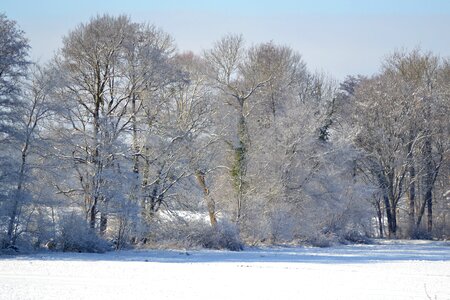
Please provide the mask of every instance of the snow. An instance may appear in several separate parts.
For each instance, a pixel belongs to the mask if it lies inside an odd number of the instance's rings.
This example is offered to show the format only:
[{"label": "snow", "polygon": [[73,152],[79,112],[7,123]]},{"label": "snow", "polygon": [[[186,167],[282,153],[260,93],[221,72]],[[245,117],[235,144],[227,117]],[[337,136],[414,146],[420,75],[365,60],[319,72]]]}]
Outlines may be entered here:
[{"label": "snow", "polygon": [[450,299],[450,244],[443,242],[418,242],[397,241],[379,243],[374,245],[343,246],[327,248],[250,248],[240,252],[201,250],[196,251],[142,250],[125,251],[100,254],[70,253],[44,253],[12,257],[0,257],[0,299],[210,299],[400,299]]}]

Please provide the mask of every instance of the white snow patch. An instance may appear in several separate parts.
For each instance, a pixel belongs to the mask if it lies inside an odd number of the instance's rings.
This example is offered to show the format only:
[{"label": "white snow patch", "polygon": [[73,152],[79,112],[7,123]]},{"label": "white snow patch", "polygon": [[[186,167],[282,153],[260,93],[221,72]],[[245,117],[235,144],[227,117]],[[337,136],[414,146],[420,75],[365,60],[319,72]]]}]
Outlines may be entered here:
[{"label": "white snow patch", "polygon": [[103,254],[48,253],[14,257],[0,257],[0,299],[213,299],[440,299],[450,299],[450,244],[435,242],[402,242],[395,241],[376,245],[346,246],[327,248],[279,248],[247,249],[241,252],[213,251],[208,250],[194,251],[172,251],[150,250],[114,252]]}]

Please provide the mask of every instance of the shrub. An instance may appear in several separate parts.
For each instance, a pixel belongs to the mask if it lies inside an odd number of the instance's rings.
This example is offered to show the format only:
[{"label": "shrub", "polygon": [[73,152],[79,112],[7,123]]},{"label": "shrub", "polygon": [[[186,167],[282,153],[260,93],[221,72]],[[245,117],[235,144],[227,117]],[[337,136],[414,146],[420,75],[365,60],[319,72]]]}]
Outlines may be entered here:
[{"label": "shrub", "polygon": [[150,243],[159,247],[197,248],[196,247],[211,249],[226,249],[234,251],[238,251],[243,249],[243,245],[239,237],[239,233],[235,225],[225,221],[221,221],[214,227],[202,220],[191,220],[187,221],[179,220],[173,221],[155,222],[151,227],[152,229],[149,238]]},{"label": "shrub", "polygon": [[243,250],[243,245],[239,238],[239,234],[235,225],[228,222],[222,221],[214,227],[209,226],[207,227],[203,226],[203,228],[194,232],[188,236],[188,240],[195,245],[198,245],[204,248],[213,249],[227,249],[233,251],[238,251]]},{"label": "shrub", "polygon": [[102,253],[111,249],[108,243],[97,235],[88,225],[86,221],[80,217],[74,214],[64,215],[60,220],[60,229],[57,241],[58,249],[63,251],[72,252],[87,252]]}]

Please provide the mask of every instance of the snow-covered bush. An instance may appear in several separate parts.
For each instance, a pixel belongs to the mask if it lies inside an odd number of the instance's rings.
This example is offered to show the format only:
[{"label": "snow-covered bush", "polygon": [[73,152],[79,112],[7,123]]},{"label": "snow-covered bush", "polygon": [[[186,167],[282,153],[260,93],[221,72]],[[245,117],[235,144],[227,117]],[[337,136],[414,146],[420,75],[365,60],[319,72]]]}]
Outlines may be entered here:
[{"label": "snow-covered bush", "polygon": [[187,242],[191,243],[195,246],[198,245],[204,248],[215,249],[227,249],[233,251],[239,251],[243,249],[243,245],[239,238],[239,234],[237,230],[235,225],[225,221],[221,221],[223,222],[218,223],[216,227],[204,226],[195,230],[187,236]]},{"label": "snow-covered bush", "polygon": [[62,216],[59,224],[60,228],[59,234],[57,238],[58,249],[69,252],[91,252],[100,253],[105,252],[111,249],[110,245],[96,234],[88,225],[86,221],[77,215],[73,214]]},{"label": "snow-covered bush", "polygon": [[309,246],[325,248],[326,247],[331,247],[335,245],[339,244],[339,240],[337,236],[333,234],[329,234],[317,233],[315,234],[302,237],[298,242],[301,244]]},{"label": "snow-covered bush", "polygon": [[243,244],[240,239],[238,231],[235,225],[224,220],[220,220],[217,225],[213,227],[209,223],[202,219],[195,219],[191,218],[188,220],[178,217],[170,220],[155,220],[150,227],[151,233],[148,240],[150,246],[162,247],[189,248],[227,249],[234,251],[238,251],[243,249]]},{"label": "snow-covered bush", "polygon": [[0,217],[0,251],[8,253],[18,252],[23,253],[31,252],[40,248],[50,239],[54,236],[54,225],[50,217],[50,213],[48,212],[47,207],[41,207],[38,209],[31,205],[23,205],[21,211],[21,217],[15,227],[11,238],[8,237],[6,233],[6,223],[5,219]]}]

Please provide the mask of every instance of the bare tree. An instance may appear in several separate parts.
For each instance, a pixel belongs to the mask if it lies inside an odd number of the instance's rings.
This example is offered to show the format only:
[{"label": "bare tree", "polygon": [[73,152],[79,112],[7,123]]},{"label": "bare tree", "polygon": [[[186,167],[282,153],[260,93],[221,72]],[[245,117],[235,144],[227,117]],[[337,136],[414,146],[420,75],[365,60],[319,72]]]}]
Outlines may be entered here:
[{"label": "bare tree", "polygon": [[[46,148],[41,140],[40,132],[42,123],[48,118],[51,113],[51,109],[47,95],[51,88],[52,82],[49,77],[45,74],[41,68],[34,66],[28,80],[23,85],[23,93],[21,97],[23,106],[21,110],[22,114],[22,119],[15,121],[20,124],[22,138],[19,147],[16,151],[20,154],[20,158],[18,166],[17,180],[12,201],[12,207],[7,234],[11,244],[14,245],[17,239],[20,234],[27,231],[27,227],[26,223],[30,223],[33,207],[38,199],[32,199],[36,196],[32,192],[37,189],[33,187],[33,181],[36,181],[35,175],[41,170],[38,166],[37,161],[39,156],[38,153]],[[22,220],[23,214],[28,214],[28,216]],[[30,208],[31,212],[26,210]]]},{"label": "bare tree", "polygon": [[[443,159],[443,154],[446,150],[442,143],[444,137],[440,134],[447,124],[442,118],[442,114],[449,110],[446,104],[446,98],[442,93],[442,88],[439,81],[439,76],[442,66],[441,59],[430,53],[422,53],[418,48],[408,53],[396,52],[386,62],[386,70],[397,75],[399,87],[403,87],[403,92],[409,100],[410,118],[409,137],[407,147],[410,183],[409,188],[409,203],[410,235],[414,236],[420,225],[426,206],[427,210],[427,231],[431,234],[433,221],[433,190]],[[420,209],[415,213],[416,185],[422,192]],[[412,228],[414,217],[417,213],[417,223]]]},{"label": "bare tree", "polygon": [[[86,210],[91,228],[96,227],[98,216],[100,220],[99,229],[101,233],[105,232],[107,226],[108,206],[109,200],[105,189],[109,181],[115,179],[105,176],[117,167],[115,160],[120,157],[120,137],[130,122],[129,108],[130,100],[129,82],[126,77],[125,69],[124,46],[133,39],[134,27],[126,17],[122,16],[116,18],[105,15],[94,18],[87,24],[81,24],[64,39],[64,46],[55,60],[56,68],[61,72],[62,78],[54,94],[62,106],[59,112],[61,122],[66,125],[60,130],[61,134],[71,138],[72,149],[64,149],[72,154],[61,153],[62,157],[71,157],[72,164],[78,175],[79,183],[84,195]],[[60,191],[62,192],[72,191],[71,189]]]},{"label": "bare tree", "polygon": [[269,82],[272,78],[272,73],[261,70],[259,62],[263,59],[260,54],[262,49],[257,47],[247,50],[244,47],[244,42],[242,36],[236,35],[228,35],[217,41],[212,50],[206,51],[204,55],[209,64],[210,70],[210,76],[218,89],[225,93],[228,97],[228,104],[232,105],[236,110],[237,124],[237,140],[236,144],[232,142],[228,143],[233,147],[234,161],[231,170],[231,174],[236,191],[236,203],[235,220],[238,224],[242,216],[242,210],[245,200],[244,198],[248,188],[247,176],[248,160],[248,150],[250,146],[250,139],[248,131],[247,118],[251,111],[252,104],[249,100],[253,94]]},{"label": "bare tree", "polygon": [[396,236],[398,224],[398,209],[402,202],[403,197],[407,195],[408,227],[406,234],[410,237],[415,237],[419,228],[423,216],[427,207],[427,232],[431,233],[433,216],[432,209],[434,185],[443,161],[443,155],[446,150],[441,141],[446,139],[441,134],[448,123],[442,120],[442,113],[447,111],[446,98],[440,91],[438,80],[441,67],[440,59],[430,53],[423,54],[420,50],[414,50],[408,53],[396,52],[385,60],[383,72],[369,80],[363,81],[357,89],[355,94],[357,106],[358,124],[362,126],[356,141],[359,146],[368,153],[365,168],[371,172],[382,191],[390,236]]},{"label": "bare tree", "polygon": [[[22,82],[25,77],[30,63],[27,58],[29,46],[24,34],[17,26],[16,22],[9,20],[4,14],[0,14],[0,143],[2,147],[2,153],[0,157],[0,179],[2,183],[0,190],[0,218],[8,225],[0,230],[5,230],[6,235],[1,241],[1,248],[14,245],[17,237],[17,228],[21,207],[24,201],[23,187],[26,175],[27,156],[29,151],[30,137],[35,126],[36,113],[34,109],[28,112],[28,102],[21,96]],[[31,106],[35,102],[31,101]]]}]

